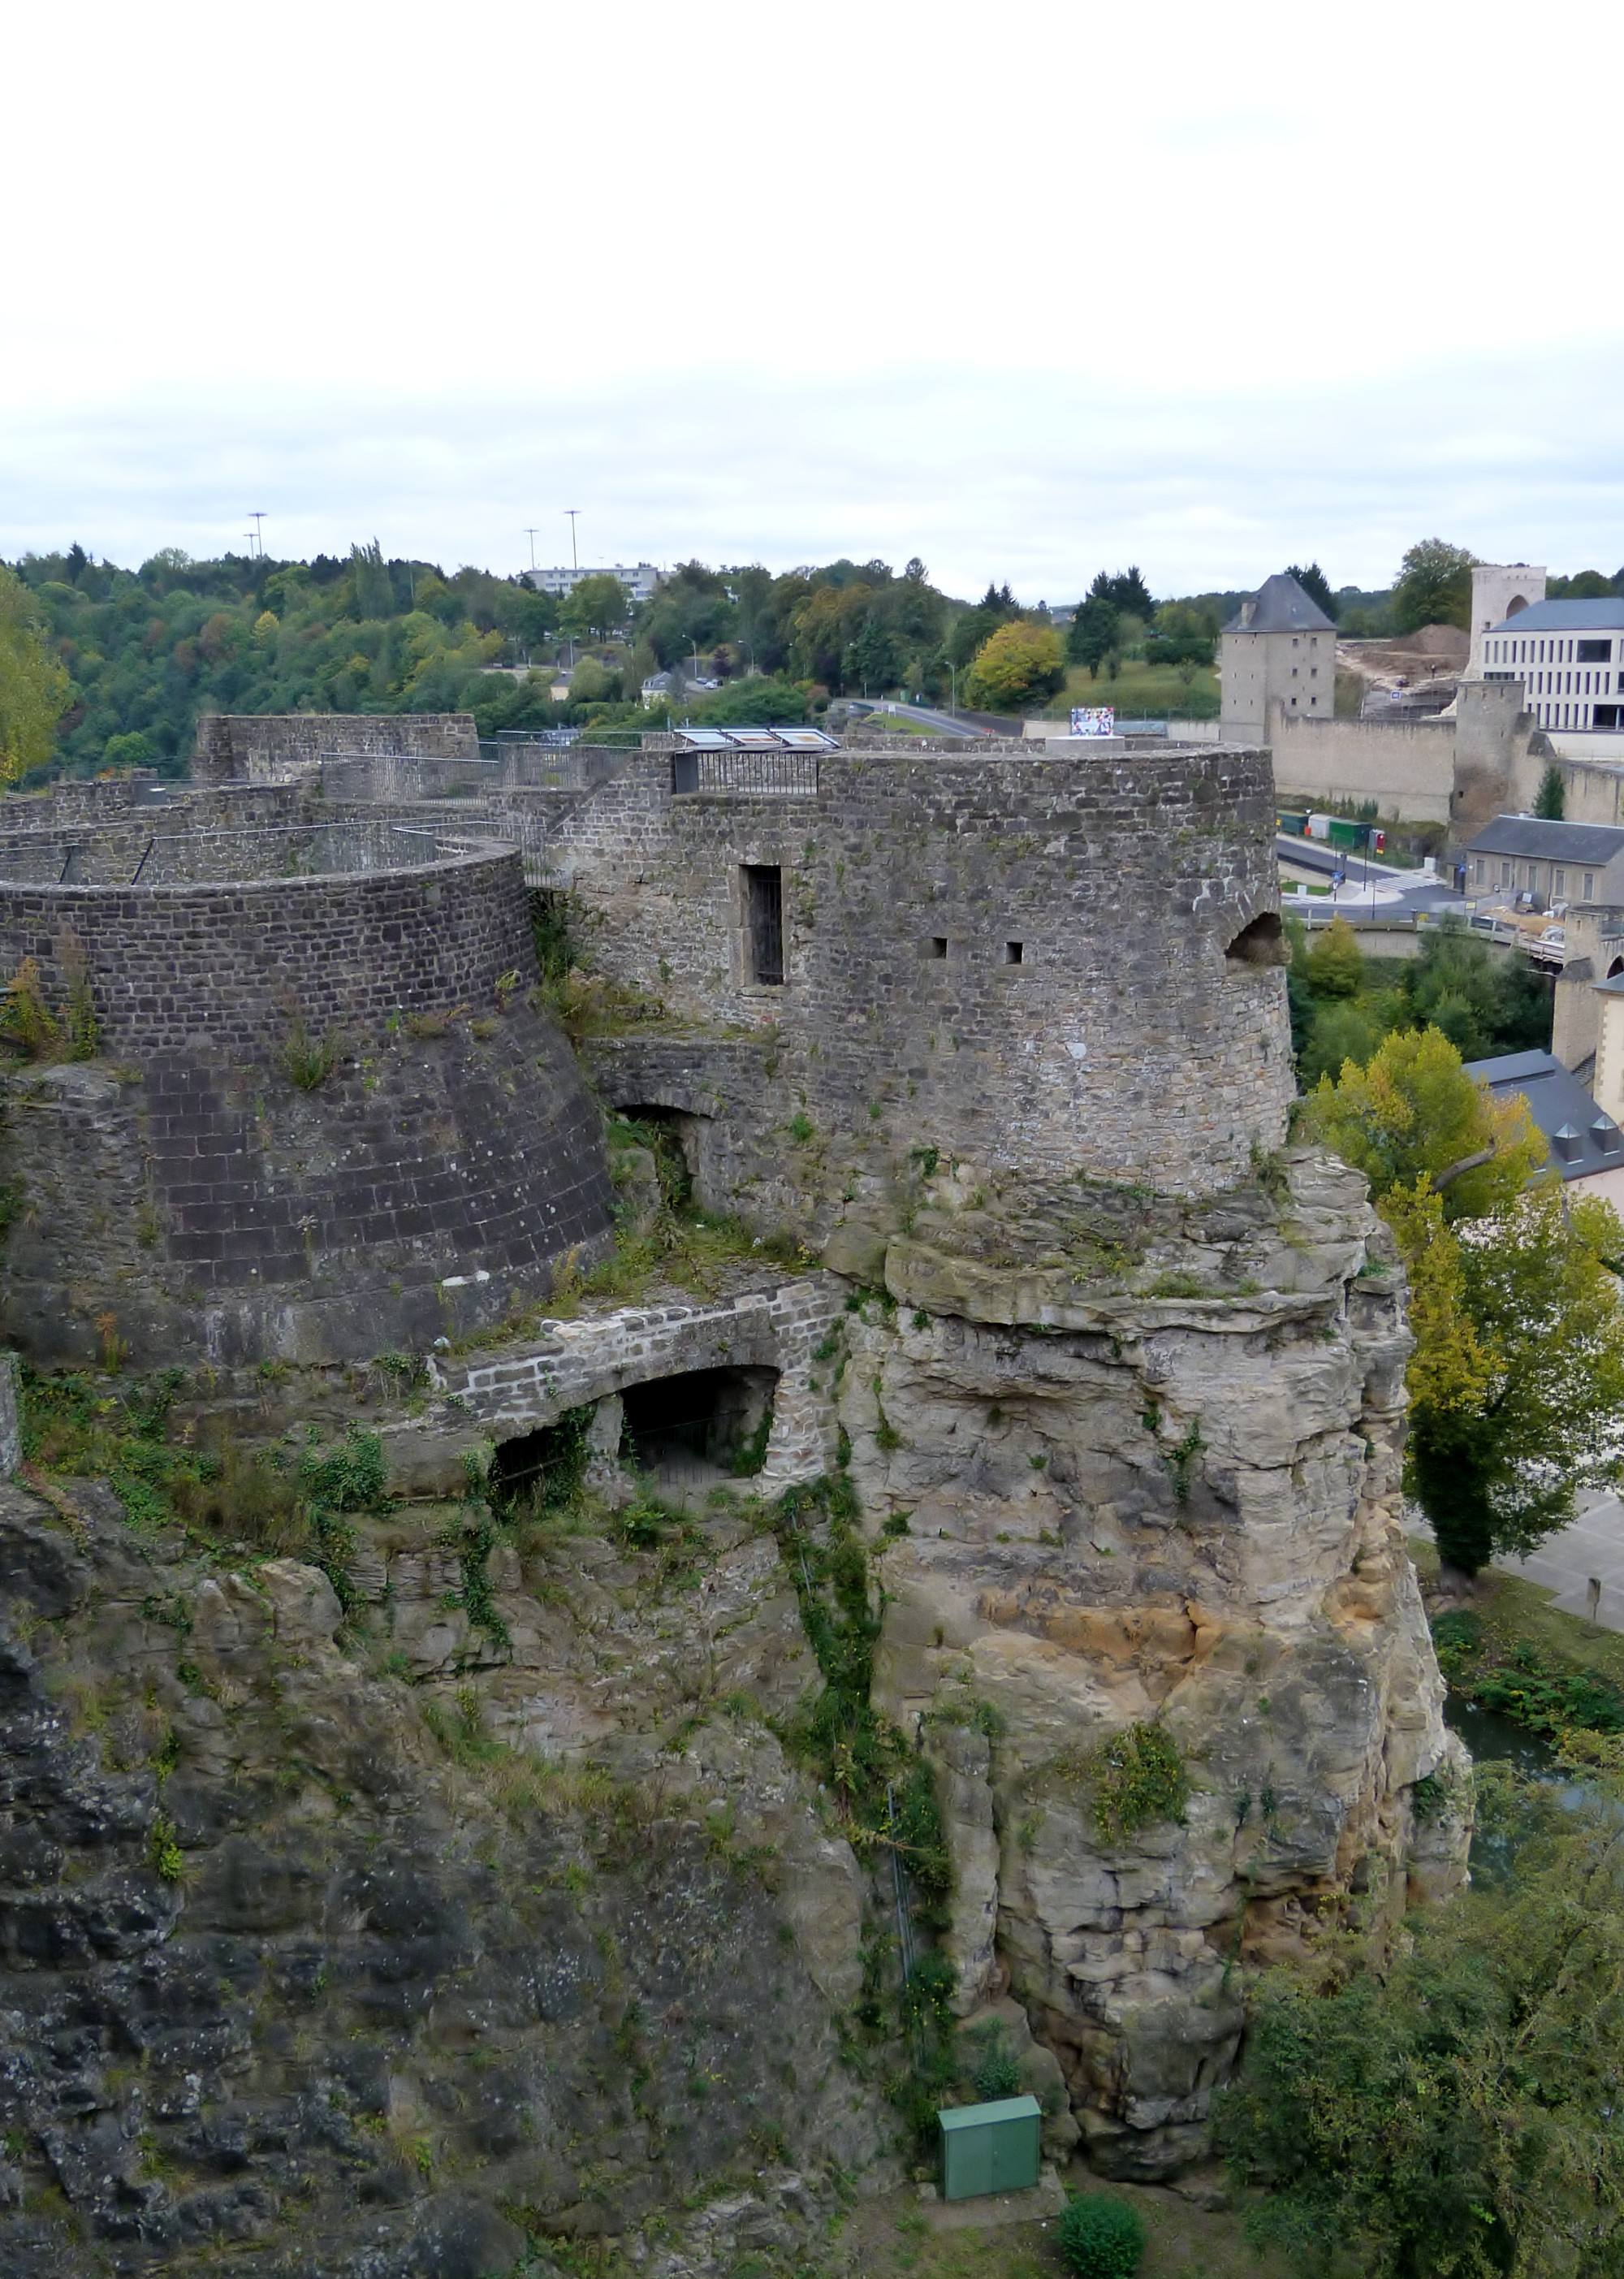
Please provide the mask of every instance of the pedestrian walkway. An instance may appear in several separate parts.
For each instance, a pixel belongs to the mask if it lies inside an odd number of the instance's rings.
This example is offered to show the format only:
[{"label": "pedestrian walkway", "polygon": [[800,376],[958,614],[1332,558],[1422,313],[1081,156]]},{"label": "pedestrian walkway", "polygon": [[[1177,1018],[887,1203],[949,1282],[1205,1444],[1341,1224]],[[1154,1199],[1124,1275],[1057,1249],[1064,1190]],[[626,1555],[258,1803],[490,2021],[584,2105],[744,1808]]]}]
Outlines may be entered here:
[{"label": "pedestrian walkway", "polygon": [[[1552,1603],[1559,1609],[1584,1619],[1595,1618],[1602,1628],[1624,1633],[1624,1506],[1615,1495],[1590,1492],[1578,1497],[1579,1515],[1570,1525],[1549,1538],[1525,1559],[1501,1557],[1493,1562],[1497,1569],[1518,1576],[1556,1593]],[[1599,1602],[1592,1605],[1590,1584],[1600,1582]]]}]

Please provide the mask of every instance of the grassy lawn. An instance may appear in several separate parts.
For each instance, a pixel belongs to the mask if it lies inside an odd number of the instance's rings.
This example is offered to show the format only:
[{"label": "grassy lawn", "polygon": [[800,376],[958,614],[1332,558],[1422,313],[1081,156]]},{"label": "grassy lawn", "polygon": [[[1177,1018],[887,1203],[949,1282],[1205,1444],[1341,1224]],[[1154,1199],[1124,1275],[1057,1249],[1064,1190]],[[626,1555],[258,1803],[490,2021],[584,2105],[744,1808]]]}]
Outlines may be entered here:
[{"label": "grassy lawn", "polygon": [[[1542,1585],[1491,1569],[1482,1571],[1471,1610],[1482,1623],[1486,1656],[1508,1659],[1519,1646],[1531,1647],[1547,1669],[1565,1675],[1591,1670],[1624,1692],[1624,1634],[1592,1626],[1585,1619],[1556,1608],[1551,1602],[1554,1594]],[[1411,1539],[1410,1548],[1423,1581],[1435,1578],[1438,1569],[1438,1554],[1430,1539]]]},{"label": "grassy lawn", "polygon": [[1102,667],[1099,679],[1092,681],[1084,666],[1071,667],[1066,691],[1046,709],[1046,717],[1061,717],[1074,705],[1095,706],[1114,705],[1120,715],[1130,717],[1161,717],[1172,714],[1189,714],[1192,699],[1208,698],[1215,720],[1219,689],[1215,669],[1198,669],[1189,687],[1182,680],[1177,668],[1128,660],[1122,663],[1118,678],[1112,682]]},{"label": "grassy lawn", "polygon": [[[1062,2270],[1050,2227],[1034,2223],[937,2234],[927,2229],[911,2189],[859,2205],[846,2236],[857,2249],[856,2264],[869,2279],[1061,2279]],[[1168,2189],[1107,2187],[1139,2208],[1149,2237],[1139,2279],[1293,2279],[1290,2265],[1275,2254],[1259,2255],[1246,2241],[1239,2214],[1198,2210]]]}]

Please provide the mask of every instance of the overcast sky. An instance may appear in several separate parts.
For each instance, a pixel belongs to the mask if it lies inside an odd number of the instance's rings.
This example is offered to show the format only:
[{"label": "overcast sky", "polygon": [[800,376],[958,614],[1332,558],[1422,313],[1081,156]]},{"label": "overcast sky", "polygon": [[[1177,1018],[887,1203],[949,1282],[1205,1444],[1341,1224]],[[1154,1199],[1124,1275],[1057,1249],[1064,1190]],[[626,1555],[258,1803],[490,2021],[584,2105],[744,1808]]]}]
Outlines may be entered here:
[{"label": "overcast sky", "polygon": [[1537,24],[1502,5],[1283,7],[1030,5],[1011,14],[945,0],[827,0],[815,12],[723,1],[695,15],[627,0],[609,10],[287,0],[272,11],[88,0],[9,21],[6,224],[0,272],[0,556],[69,543],[132,564],[164,544],[206,556],[237,547],[259,508],[269,552],[301,556],[378,536],[387,552],[512,570],[569,556],[568,507],[579,507],[582,561],[803,561],[917,554],[952,591],[1008,578],[1023,599],[1073,600],[1098,567],[1138,562],[1158,593],[1250,585],[1288,561],[1318,557],[1335,583],[1387,584],[1405,544],[1429,534],[1559,570],[1624,565],[1624,320],[1608,110],[1624,80],[1624,9],[1575,0]]}]

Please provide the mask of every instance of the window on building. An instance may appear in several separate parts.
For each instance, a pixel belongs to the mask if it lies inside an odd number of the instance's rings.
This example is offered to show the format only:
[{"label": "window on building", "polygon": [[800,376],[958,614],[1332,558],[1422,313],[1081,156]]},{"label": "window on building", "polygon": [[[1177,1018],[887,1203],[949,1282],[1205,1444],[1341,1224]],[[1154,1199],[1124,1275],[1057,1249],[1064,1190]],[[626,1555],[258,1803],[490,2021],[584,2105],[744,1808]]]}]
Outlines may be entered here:
[{"label": "window on building", "polygon": [[1583,900],[1590,901],[1593,899],[1594,890],[1594,873],[1587,871],[1582,874],[1582,891]]},{"label": "window on building", "polygon": [[1611,639],[1589,638],[1579,641],[1577,647],[1578,662],[1597,664],[1609,662],[1611,657]]},{"label": "window on building", "polygon": [[1552,871],[1552,899],[1560,900],[1566,893],[1566,874],[1564,869],[1557,868]]},{"label": "window on building", "polygon": [[1002,963],[1011,965],[1023,964],[1023,942],[1016,940],[1004,943]]},{"label": "window on building", "polygon": [[782,986],[784,979],[781,867],[778,865],[746,865],[747,946],[750,978],[758,985]]},{"label": "window on building", "polygon": [[1475,863],[1475,883],[1481,884],[1484,882],[1485,875],[1485,863],[1483,858],[1478,857]]},{"label": "window on building", "polygon": [[929,955],[932,960],[944,960],[947,957],[948,947],[947,937],[934,937],[931,940]]},{"label": "window on building", "polygon": [[1291,678],[1298,678],[1299,669],[1296,666],[1291,667]]},{"label": "window on building", "polygon": [[1502,860],[1500,884],[1502,887],[1508,887],[1512,886],[1513,879],[1513,866],[1510,862]]},{"label": "window on building", "polygon": [[1310,678],[1317,678],[1318,670],[1317,665],[1310,667]]}]

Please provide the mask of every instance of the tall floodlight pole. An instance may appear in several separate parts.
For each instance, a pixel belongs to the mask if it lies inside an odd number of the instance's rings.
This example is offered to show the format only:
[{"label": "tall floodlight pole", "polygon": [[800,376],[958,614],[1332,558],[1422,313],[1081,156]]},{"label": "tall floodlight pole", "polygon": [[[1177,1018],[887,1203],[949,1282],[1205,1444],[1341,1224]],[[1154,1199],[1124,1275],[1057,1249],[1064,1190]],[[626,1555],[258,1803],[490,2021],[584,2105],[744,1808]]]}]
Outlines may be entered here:
[{"label": "tall floodlight pole", "polygon": [[536,526],[526,526],[526,534],[530,541],[531,560],[530,566],[532,572],[536,567],[534,543]]},{"label": "tall floodlight pole", "polygon": [[255,532],[251,533],[250,554],[257,553],[259,557],[264,557],[263,532],[263,522],[265,518],[265,510],[250,510],[250,518],[256,525]]},{"label": "tall floodlight pole", "polygon": [[578,559],[577,550],[577,541],[576,524],[580,510],[567,510],[566,512],[571,523],[571,539],[572,571],[578,571]]}]

